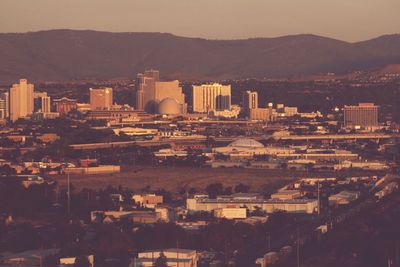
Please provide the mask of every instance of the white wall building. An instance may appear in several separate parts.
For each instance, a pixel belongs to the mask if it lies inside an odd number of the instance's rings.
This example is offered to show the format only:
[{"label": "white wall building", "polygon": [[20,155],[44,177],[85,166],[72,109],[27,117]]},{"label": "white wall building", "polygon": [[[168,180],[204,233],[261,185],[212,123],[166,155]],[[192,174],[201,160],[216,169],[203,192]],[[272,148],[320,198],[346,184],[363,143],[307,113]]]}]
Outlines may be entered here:
[{"label": "white wall building", "polygon": [[246,219],[247,217],[247,212],[246,208],[223,208],[219,209],[215,209],[214,212],[214,216],[218,218],[235,219]]},{"label": "white wall building", "polygon": [[203,211],[212,212],[217,209],[232,208],[242,208],[244,207],[251,211],[253,211],[258,208],[268,213],[273,213],[279,211],[285,211],[291,213],[304,213],[311,214],[315,212],[318,205],[318,201],[313,199],[292,199],[288,200],[255,198],[238,198],[234,196],[227,197],[221,198],[211,199],[207,197],[199,197],[195,196],[192,198],[187,198],[187,210],[190,212],[194,212]]}]

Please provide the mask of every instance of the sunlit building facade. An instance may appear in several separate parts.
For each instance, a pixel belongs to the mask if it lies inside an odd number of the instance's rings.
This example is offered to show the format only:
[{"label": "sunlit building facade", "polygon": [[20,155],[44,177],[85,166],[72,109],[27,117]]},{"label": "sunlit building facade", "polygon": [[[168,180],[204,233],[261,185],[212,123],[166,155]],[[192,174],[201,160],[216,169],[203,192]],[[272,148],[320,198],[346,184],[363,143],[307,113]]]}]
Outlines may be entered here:
[{"label": "sunlit building facade", "polygon": [[14,84],[10,89],[10,117],[11,121],[15,121],[20,118],[29,116],[33,114],[34,108],[34,85],[28,83],[26,79],[21,79],[19,84]]},{"label": "sunlit building facade", "polygon": [[149,70],[144,73],[138,73],[136,81],[136,110],[143,110],[149,113],[160,113],[170,115],[174,115],[186,113],[186,109],[185,96],[178,80],[170,81],[159,81],[159,70]]},{"label": "sunlit building facade", "polygon": [[377,127],[379,123],[378,122],[378,113],[379,107],[372,103],[360,103],[356,106],[344,106],[344,123],[345,127],[352,128],[356,127],[369,128]]},{"label": "sunlit building facade", "polygon": [[192,88],[193,90],[193,112],[203,113],[207,113],[213,111],[231,110],[231,85],[223,85],[216,83],[213,84],[194,85]]},{"label": "sunlit building facade", "polygon": [[90,105],[92,109],[109,109],[112,107],[113,103],[113,89],[111,88],[105,87],[107,88],[103,88],[97,89],[91,88],[89,89],[90,93]]}]

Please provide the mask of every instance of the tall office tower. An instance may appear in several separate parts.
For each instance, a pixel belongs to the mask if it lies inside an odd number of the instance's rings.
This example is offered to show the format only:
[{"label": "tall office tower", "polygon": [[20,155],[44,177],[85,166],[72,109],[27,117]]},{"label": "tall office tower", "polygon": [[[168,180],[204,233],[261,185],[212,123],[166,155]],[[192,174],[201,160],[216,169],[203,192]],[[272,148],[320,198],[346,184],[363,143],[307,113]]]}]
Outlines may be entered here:
[{"label": "tall office tower", "polygon": [[34,111],[37,112],[47,113],[51,112],[51,99],[47,94],[47,92],[34,92]]},{"label": "tall office tower", "polygon": [[10,118],[13,122],[19,119],[19,118],[28,116],[32,114],[34,109],[34,84],[28,84],[27,79],[21,79],[19,84],[14,84],[10,89]]},{"label": "tall office tower", "polygon": [[192,86],[193,92],[193,112],[206,113],[212,111],[231,110],[231,85],[223,85],[216,83],[213,84],[205,84],[197,86]]},{"label": "tall office tower", "polygon": [[159,80],[159,72],[158,70],[154,70],[150,69],[152,70],[147,70],[143,73],[139,73],[137,76],[136,83],[136,109],[139,110],[145,110],[145,109],[149,110],[149,107],[146,108],[146,103],[144,102],[148,102],[153,96],[154,99],[154,91],[155,83],[160,81]]},{"label": "tall office tower", "polygon": [[149,69],[151,70],[147,70],[144,72],[144,76],[148,78],[153,78],[155,82],[159,81],[159,71],[157,70]]},{"label": "tall office tower", "polygon": [[5,100],[1,99],[0,100],[0,119],[5,119],[6,117],[6,104]]},{"label": "tall office tower", "polygon": [[[185,97],[182,91],[182,87],[179,86],[179,81],[159,81],[159,71],[155,70],[149,70],[144,73],[140,73],[137,75],[136,86],[136,110],[144,110],[150,113],[159,113],[171,115],[186,113],[186,108]],[[160,108],[160,104],[163,103],[161,111]]]},{"label": "tall office tower", "polygon": [[252,109],[257,109],[258,107],[258,94],[255,90],[254,92],[250,91],[246,91],[243,95],[243,110],[246,115],[249,115],[249,111]]},{"label": "tall office tower", "polygon": [[51,111],[51,100],[50,96],[44,96],[46,97],[42,97],[41,109],[43,113],[50,113]]},{"label": "tall office tower", "polygon": [[5,92],[0,95],[0,100],[2,100],[2,118],[4,118],[4,119],[9,117],[9,92]]},{"label": "tall office tower", "polygon": [[154,83],[154,79],[151,77],[146,77],[146,75],[141,73],[140,72],[137,76],[136,81],[136,103],[135,108],[138,110],[144,110],[144,92],[146,89],[149,83]]},{"label": "tall office tower", "polygon": [[378,107],[372,103],[359,103],[358,106],[344,106],[344,121],[345,127],[358,127],[369,128],[378,126]]},{"label": "tall office tower", "polygon": [[113,103],[113,92],[112,88],[102,88],[98,89],[90,88],[90,107],[93,109],[109,109],[112,107]]}]

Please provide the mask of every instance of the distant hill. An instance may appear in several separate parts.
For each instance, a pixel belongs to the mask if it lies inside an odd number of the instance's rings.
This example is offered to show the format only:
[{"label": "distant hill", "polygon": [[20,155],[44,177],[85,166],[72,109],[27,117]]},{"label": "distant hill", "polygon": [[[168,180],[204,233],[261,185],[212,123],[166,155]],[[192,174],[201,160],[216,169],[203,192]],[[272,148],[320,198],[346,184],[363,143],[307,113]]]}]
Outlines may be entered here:
[{"label": "distant hill", "polygon": [[313,35],[297,35],[274,38],[260,38],[241,40],[213,40],[179,37],[170,34],[158,33],[115,33],[91,31],[63,30],[53,30],[27,33],[8,33],[0,34],[0,81],[12,81],[24,77],[33,80],[54,80],[134,78],[136,74],[147,68],[155,68],[160,70],[163,77],[185,79],[205,79],[274,78],[298,76],[331,72],[344,72],[382,68],[387,65],[400,63],[400,35],[388,35],[362,42],[351,43]]}]

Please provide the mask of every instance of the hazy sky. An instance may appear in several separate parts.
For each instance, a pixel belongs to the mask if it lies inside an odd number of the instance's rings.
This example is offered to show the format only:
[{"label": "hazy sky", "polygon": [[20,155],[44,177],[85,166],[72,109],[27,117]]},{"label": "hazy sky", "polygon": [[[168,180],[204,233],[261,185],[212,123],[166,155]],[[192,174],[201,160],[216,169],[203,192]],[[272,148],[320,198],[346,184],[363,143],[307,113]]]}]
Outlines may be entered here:
[{"label": "hazy sky", "polygon": [[167,32],[182,36],[201,37],[216,39],[230,39],[254,37],[272,37],[291,34],[306,33],[311,33],[349,41],[355,41],[369,39],[380,35],[400,32],[400,0],[0,0],[0,32],[21,32],[63,28],[80,29],[88,29],[121,32]]}]

